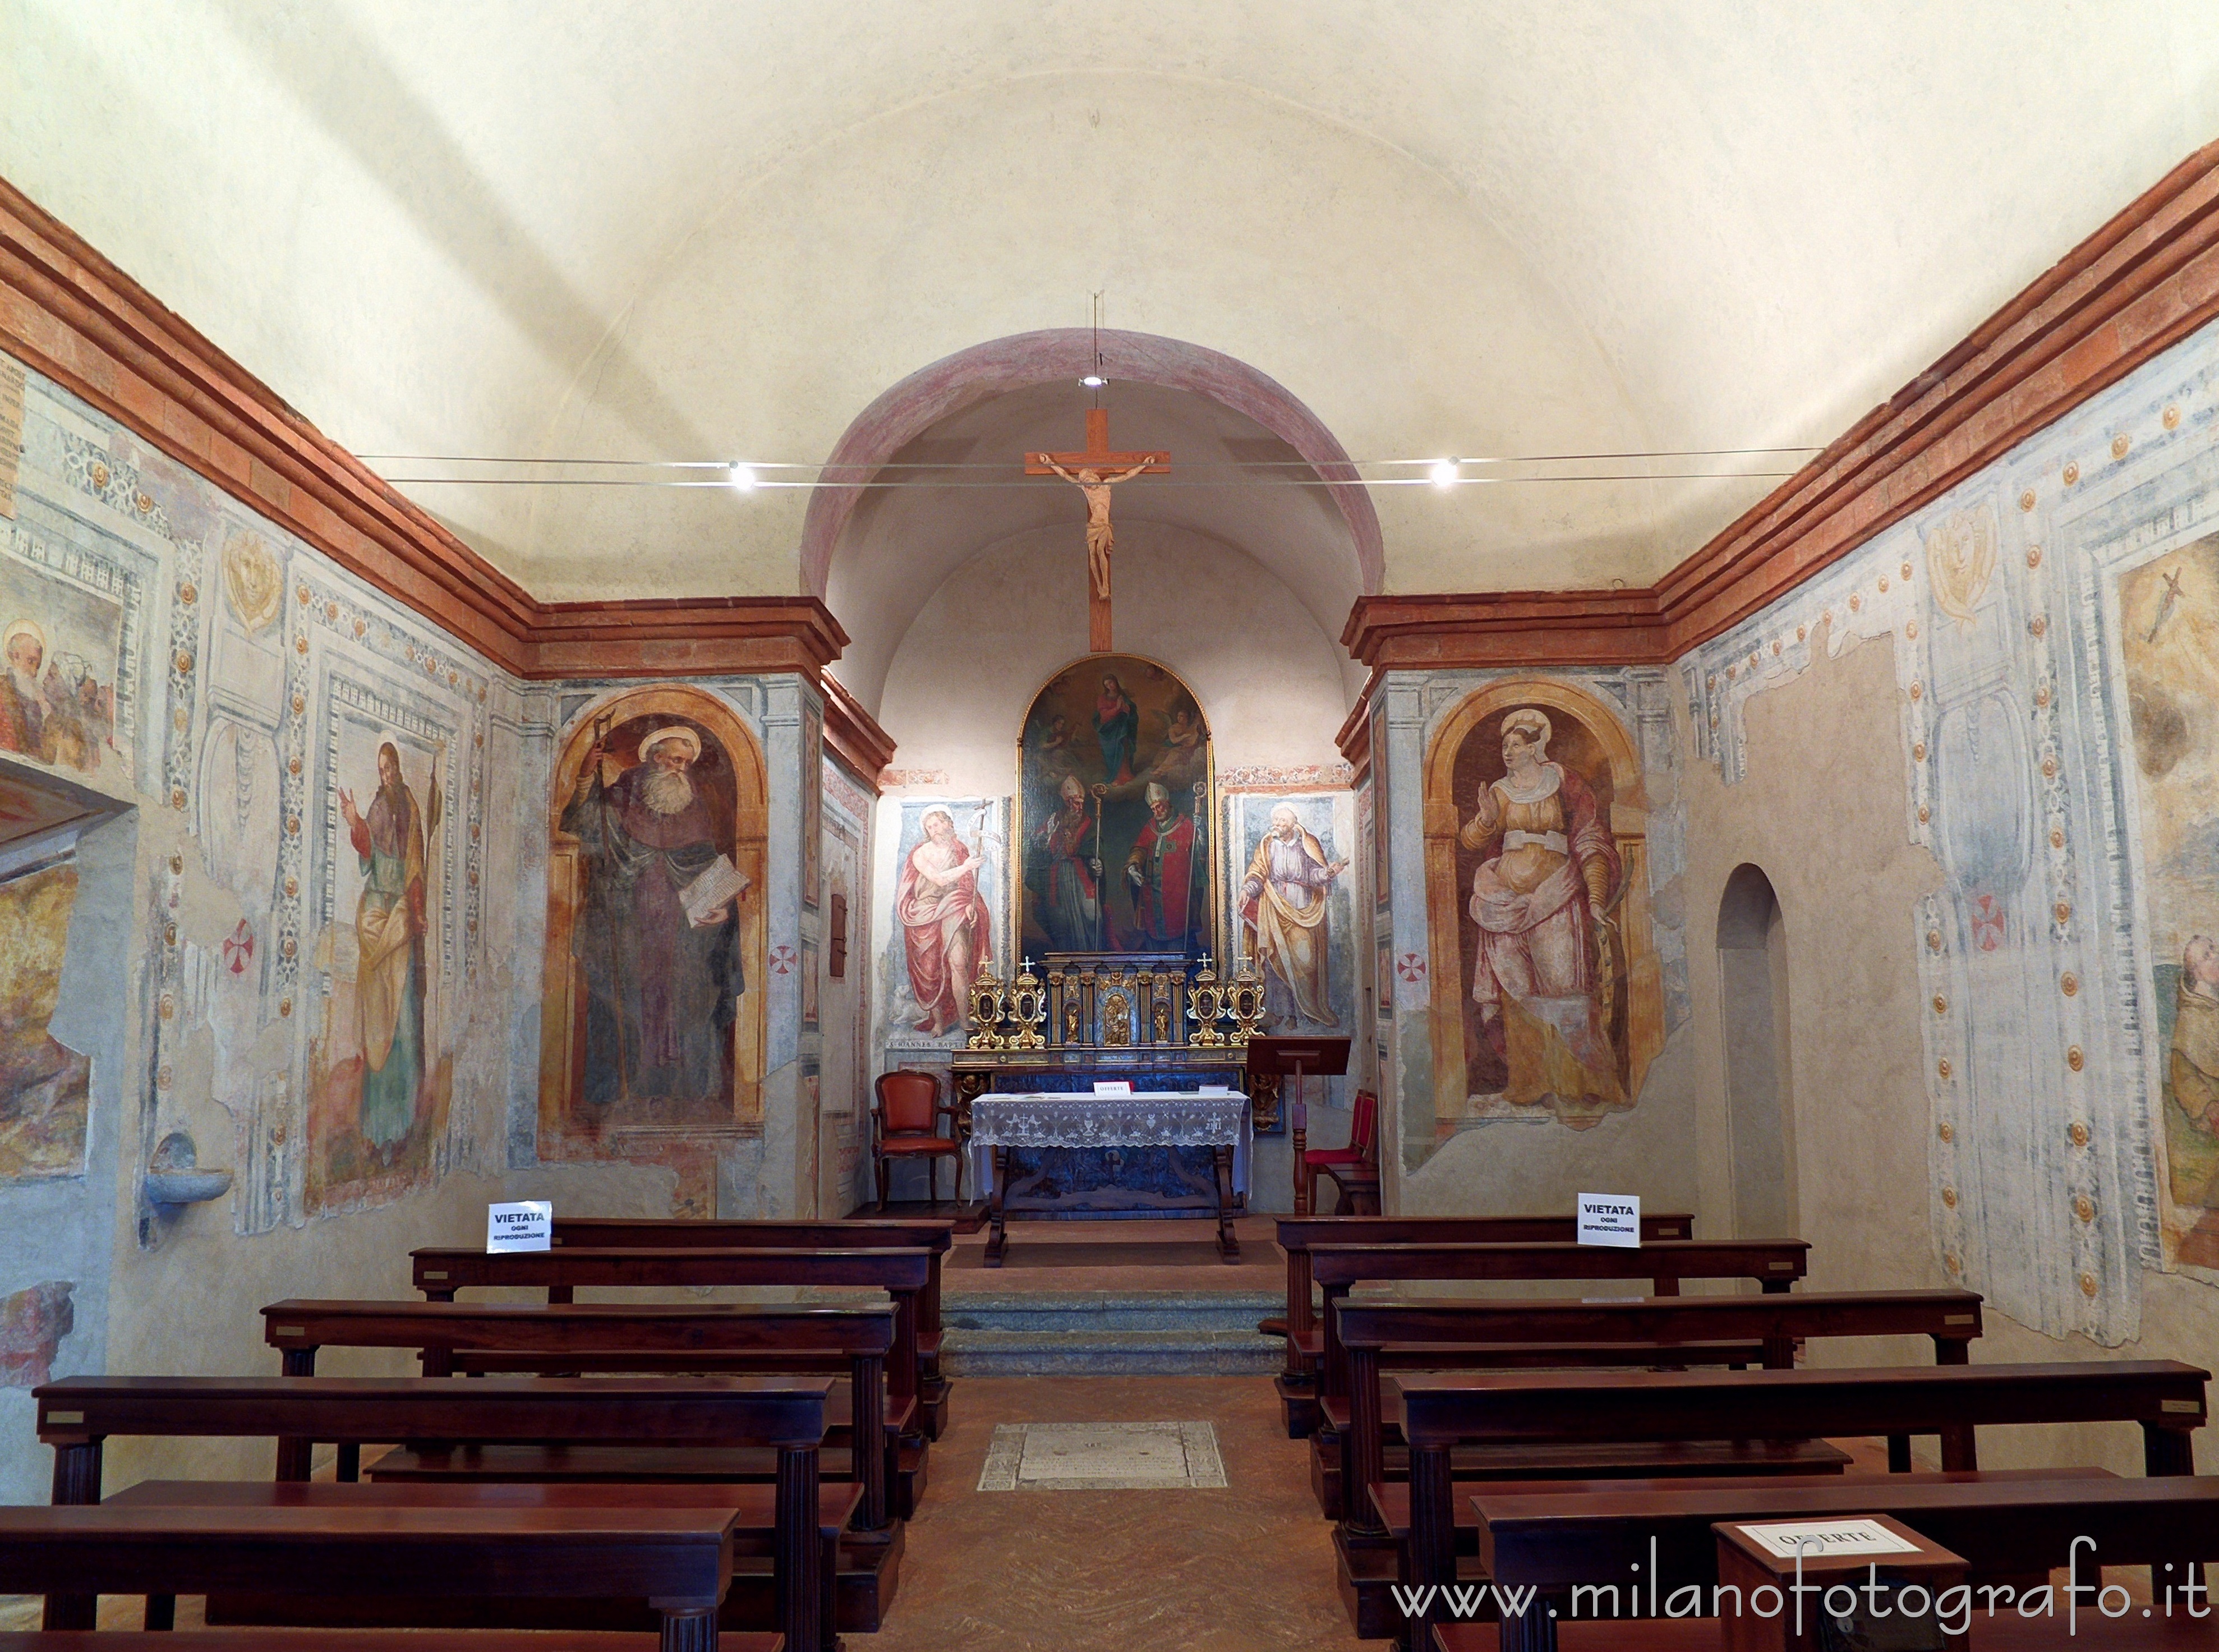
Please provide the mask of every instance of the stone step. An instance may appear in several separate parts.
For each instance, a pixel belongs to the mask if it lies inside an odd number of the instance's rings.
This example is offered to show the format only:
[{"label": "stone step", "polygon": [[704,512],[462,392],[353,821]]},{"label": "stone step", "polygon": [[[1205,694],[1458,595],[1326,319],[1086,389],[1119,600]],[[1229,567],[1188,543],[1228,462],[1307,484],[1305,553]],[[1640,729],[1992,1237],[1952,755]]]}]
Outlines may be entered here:
[{"label": "stone step", "polygon": [[1265,1373],[1284,1362],[1284,1344],[1257,1333],[1257,1320],[1284,1308],[1279,1298],[1259,1294],[1166,1292],[1007,1293],[951,1295],[942,1301],[943,1368],[952,1375],[1156,1374]]}]

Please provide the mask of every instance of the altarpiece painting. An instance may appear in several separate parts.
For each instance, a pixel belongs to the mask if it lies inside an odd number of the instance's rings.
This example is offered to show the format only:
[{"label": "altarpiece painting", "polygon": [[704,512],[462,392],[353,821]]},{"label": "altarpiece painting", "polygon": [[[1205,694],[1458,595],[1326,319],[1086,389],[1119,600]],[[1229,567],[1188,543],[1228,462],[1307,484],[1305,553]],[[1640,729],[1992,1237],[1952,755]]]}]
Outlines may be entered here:
[{"label": "altarpiece painting", "polygon": [[1134,655],[1097,655],[1064,668],[1035,695],[1019,737],[1018,835],[1023,854],[1018,945],[1025,951],[1199,954],[1215,947],[1215,877],[1208,837],[1214,776],[1210,734],[1196,697],[1168,668]]}]

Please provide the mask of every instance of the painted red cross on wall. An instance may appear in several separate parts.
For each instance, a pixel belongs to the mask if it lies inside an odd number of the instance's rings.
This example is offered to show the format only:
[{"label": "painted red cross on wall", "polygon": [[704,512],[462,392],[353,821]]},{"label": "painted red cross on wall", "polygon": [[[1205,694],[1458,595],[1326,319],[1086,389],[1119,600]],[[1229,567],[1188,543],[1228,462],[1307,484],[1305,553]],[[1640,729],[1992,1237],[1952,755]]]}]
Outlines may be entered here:
[{"label": "painted red cross on wall", "polygon": [[1971,915],[1973,941],[1983,952],[1994,952],[2005,943],[2007,929],[2007,912],[1993,894],[1982,893],[1973,900]]},{"label": "painted red cross on wall", "polygon": [[234,975],[243,974],[252,960],[255,947],[255,937],[247,922],[242,918],[231,936],[225,939],[221,946],[225,967]]},{"label": "painted red cross on wall", "polygon": [[1423,978],[1426,972],[1426,964],[1420,954],[1414,952],[1404,953],[1397,964],[1397,973],[1405,983],[1414,983]]},{"label": "painted red cross on wall", "polygon": [[791,974],[796,961],[796,953],[791,946],[780,945],[771,949],[770,960],[774,972],[781,975]]}]

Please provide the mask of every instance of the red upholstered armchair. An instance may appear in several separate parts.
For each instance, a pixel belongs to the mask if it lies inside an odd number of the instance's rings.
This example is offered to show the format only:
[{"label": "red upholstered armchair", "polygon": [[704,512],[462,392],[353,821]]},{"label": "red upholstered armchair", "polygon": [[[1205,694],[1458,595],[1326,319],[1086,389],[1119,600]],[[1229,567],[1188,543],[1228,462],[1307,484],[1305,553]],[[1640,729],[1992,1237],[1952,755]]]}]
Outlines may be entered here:
[{"label": "red upholstered armchair", "polygon": [[1354,1098],[1349,1146],[1342,1148],[1308,1149],[1303,1154],[1304,1202],[1310,1210],[1315,1211],[1317,1178],[1321,1172],[1330,1174],[1337,1168],[1344,1171],[1375,1164],[1377,1134],[1377,1096],[1369,1090],[1358,1090]]},{"label": "red upholstered armchair", "polygon": [[[941,1103],[939,1079],[933,1073],[904,1070],[880,1074],[874,1084],[878,1104],[872,1113],[872,1150],[881,1212],[888,1202],[891,1161],[894,1158],[923,1157],[928,1160],[929,1185],[933,1202],[937,1202],[937,1160],[943,1156],[955,1160],[955,1198],[960,1203],[963,1183],[962,1148],[957,1139],[954,1105]],[[944,1117],[945,1131],[936,1127]]]}]

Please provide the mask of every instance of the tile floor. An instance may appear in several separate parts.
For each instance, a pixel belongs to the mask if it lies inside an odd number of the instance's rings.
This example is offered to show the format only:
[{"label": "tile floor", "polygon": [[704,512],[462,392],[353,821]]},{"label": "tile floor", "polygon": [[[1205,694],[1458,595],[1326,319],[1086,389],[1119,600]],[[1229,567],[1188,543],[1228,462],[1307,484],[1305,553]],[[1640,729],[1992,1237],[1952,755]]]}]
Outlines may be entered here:
[{"label": "tile floor", "polygon": [[[949,1431],[933,1448],[930,1485],[920,1515],[909,1525],[900,1591],[879,1634],[849,1640],[854,1652],[1108,1652],[1148,1646],[1174,1652],[1350,1652],[1379,1644],[1354,1638],[1335,1588],[1331,1526],[1319,1516],[1308,1488],[1306,1446],[1285,1437],[1271,1382],[1253,1376],[964,1378],[955,1384]],[[1223,1488],[975,1491],[998,1424],[1150,1422],[1170,1420],[1211,1422],[1227,1483]]]}]

